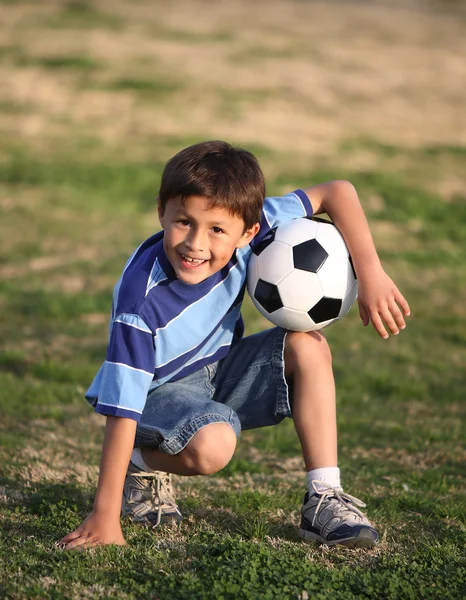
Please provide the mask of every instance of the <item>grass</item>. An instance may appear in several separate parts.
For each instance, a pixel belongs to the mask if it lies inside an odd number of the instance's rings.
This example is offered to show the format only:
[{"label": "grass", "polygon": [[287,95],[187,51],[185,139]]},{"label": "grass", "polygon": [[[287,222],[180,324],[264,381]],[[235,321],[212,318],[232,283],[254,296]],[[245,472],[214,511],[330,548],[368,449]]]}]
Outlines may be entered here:
[{"label": "grass", "polygon": [[[91,506],[92,488],[68,468],[87,451],[95,472],[101,428],[96,423],[87,447],[82,438],[89,427],[88,411],[81,399],[84,381],[89,381],[103,351],[104,335],[84,348],[63,349],[54,344],[55,337],[66,334],[71,345],[91,334],[81,324],[82,315],[107,312],[111,287],[98,292],[69,294],[55,289],[47,290],[27,272],[2,284],[3,305],[8,318],[1,327],[8,347],[1,359],[2,446],[9,463],[0,483],[6,491],[2,519],[6,536],[17,550],[10,564],[6,595],[27,591],[29,597],[46,593],[58,596],[74,585],[103,595],[133,592],[135,598],[153,588],[163,598],[177,591],[180,597],[232,597],[256,597],[265,584],[271,593],[294,597],[304,590],[325,596],[327,587],[340,598],[365,593],[407,598],[422,590],[431,597],[441,597],[453,571],[457,588],[449,584],[450,597],[458,597],[464,581],[460,549],[465,533],[461,443],[463,439],[460,423],[463,374],[460,362],[438,361],[439,350],[464,357],[464,321],[461,313],[435,310],[410,273],[428,273],[441,264],[445,303],[464,274],[464,260],[451,264],[440,245],[435,263],[415,265],[410,254],[393,255],[392,261],[403,261],[407,269],[403,282],[417,314],[402,339],[377,346],[368,332],[360,332],[354,312],[340,328],[327,331],[334,349],[336,378],[340,391],[340,431],[341,463],[354,493],[369,497],[370,510],[386,535],[381,553],[349,556],[343,551],[311,551],[296,539],[295,526],[302,487],[299,469],[278,471],[283,479],[275,479],[280,463],[298,456],[300,447],[290,424],[246,434],[235,459],[217,479],[221,484],[210,489],[201,482],[188,483],[186,505],[190,520],[162,552],[153,546],[166,540],[162,532],[149,543],[147,530],[125,524],[125,533],[133,549],[99,551],[92,575],[88,574],[88,557],[69,559],[52,548],[56,536],[79,523]],[[150,166],[132,165],[128,174],[119,163],[86,163],[68,158],[44,163],[41,158],[25,155],[19,159],[14,151],[2,169],[2,183],[15,195],[32,188],[42,193],[50,224],[54,221],[48,198],[65,185],[70,211],[99,210],[108,218],[129,194],[136,200],[140,190],[149,189]],[[408,197],[411,190],[389,174],[352,175],[351,180],[359,179],[367,194],[374,190],[385,198]],[[405,216],[399,227],[414,214],[427,227],[436,225],[430,210],[441,200],[418,188],[412,204],[399,205]],[[29,330],[29,339],[43,336],[51,342],[43,356],[16,349],[16,334],[23,326]],[[17,450],[33,447],[37,464],[43,465],[42,452],[54,449],[57,454],[47,470],[43,466],[25,489],[23,477],[32,463]],[[142,558],[162,575],[155,586],[144,567],[119,571],[118,564],[134,564]],[[17,248],[20,265],[40,252],[40,227],[29,251]],[[441,240],[453,225],[447,217],[439,219],[431,243]],[[250,332],[263,325],[248,302],[245,309]],[[449,238],[461,256],[462,231]],[[84,263],[98,273],[110,269],[110,264]],[[18,584],[14,568],[24,570],[25,562],[32,565]],[[132,217],[144,220],[146,205],[141,203]],[[415,573],[428,572],[420,589]],[[63,270],[80,273],[76,262]],[[304,179],[306,174],[289,175],[285,179]],[[14,490],[21,490],[21,501],[14,500]],[[75,440],[74,447],[66,448],[67,439]],[[420,545],[413,544],[413,536],[422,538]],[[85,199],[93,192],[93,207]],[[403,585],[414,577],[416,585]],[[414,236],[421,248],[424,239]],[[156,187],[156,170],[151,177]],[[33,581],[27,572],[37,573]],[[115,276],[120,267],[112,265]]]},{"label": "grass", "polygon": [[91,0],[68,0],[60,3],[60,10],[55,14],[43,19],[44,26],[56,29],[94,29],[101,28],[113,30],[120,30],[124,25],[123,20],[110,11],[105,11],[99,10]]},{"label": "grass", "polygon": [[[66,593],[139,598],[149,593],[162,597],[236,598],[277,597],[297,597],[304,592],[320,597],[452,598],[460,598],[465,584],[464,547],[466,504],[463,491],[464,435],[461,426],[465,329],[459,281],[464,281],[463,230],[454,228],[462,213],[426,191],[406,184],[395,173],[347,174],[367,194],[378,192],[392,208],[401,229],[415,216],[423,222],[421,230],[410,237],[423,257],[424,231],[430,231],[429,244],[436,245],[436,260],[416,264],[411,253],[385,251],[391,269],[403,264],[399,276],[413,307],[413,320],[399,340],[378,343],[372,332],[361,330],[354,310],[343,324],[327,330],[334,351],[335,373],[338,386],[341,466],[354,494],[367,498],[371,515],[384,535],[378,550],[364,553],[310,548],[296,537],[297,512],[303,490],[298,441],[290,423],[244,434],[234,460],[216,477],[179,481],[181,504],[188,517],[179,530],[155,532],[125,522],[124,530],[131,547],[120,549],[109,548],[73,556],[61,553],[52,546],[57,537],[78,524],[91,508],[102,430],[99,418],[92,421],[81,395],[105,351],[105,319],[96,327],[81,322],[86,315],[106,314],[110,307],[111,284],[99,291],[67,293],[24,270],[1,285],[4,316],[1,324],[6,348],[0,359],[3,472],[1,476],[3,545],[0,557],[8,568],[4,595],[67,597]],[[145,220],[150,201],[137,202],[157,186],[157,170],[145,164],[125,165],[110,160],[99,162],[60,156],[44,162],[41,157],[13,151],[1,170],[2,184],[15,196],[34,189],[42,200],[30,211],[38,216],[36,237],[16,249],[17,257],[5,254],[4,264],[25,265],[40,253],[40,212],[47,205],[47,220],[53,232],[53,195],[60,189],[72,216],[94,211],[123,232],[126,200],[131,195],[134,222]],[[91,280],[109,273],[117,277],[125,253],[114,248],[120,260],[76,261],[57,267],[59,273],[81,276],[86,269]],[[441,267],[439,279],[445,296],[436,308],[417,282]],[[265,326],[247,300],[245,310],[249,333]],[[278,189],[287,180],[305,180],[307,173],[288,173],[270,184]],[[442,249],[442,239],[448,235],[452,249]],[[70,230],[71,242],[79,240],[80,232]],[[37,339],[48,340],[41,349],[32,344]],[[17,330],[25,332],[22,345],[17,343]],[[316,171],[312,179],[323,179],[327,173]],[[92,234],[96,234],[102,221],[96,220]],[[389,212],[372,216],[388,220]],[[457,308],[450,300],[456,288]],[[404,204],[399,198],[413,198]],[[15,210],[4,214],[11,219]]]},{"label": "grass", "polygon": [[[436,130],[436,111],[425,117],[422,132],[412,125],[418,144],[406,144],[403,118],[392,136],[383,127],[369,136],[355,98],[351,128],[321,147],[318,124],[325,114],[314,115],[316,86],[307,98],[305,64],[318,65],[320,59],[300,33],[301,18],[290,16],[268,28],[248,11],[238,32],[221,9],[196,4],[202,23],[191,12],[182,23],[148,12],[144,3],[112,5],[102,2],[63,2],[35,10],[21,21],[15,12],[32,6],[21,2],[1,2],[7,22],[15,23],[13,37],[2,23],[2,57],[14,76],[0,93],[0,132],[0,342],[0,598],[309,599],[461,599],[466,595],[466,527],[464,401],[466,351],[465,146],[453,129]],[[381,545],[371,551],[320,548],[302,542],[296,534],[305,482],[299,444],[291,422],[242,434],[235,456],[225,469],[213,477],[176,479],[177,492],[185,519],[179,527],[154,530],[122,521],[127,546],[64,554],[53,544],[82,521],[92,506],[103,434],[103,419],[91,411],[82,397],[105,353],[112,289],[131,250],[158,227],[154,200],[165,160],[186,145],[211,137],[227,137],[253,151],[264,166],[270,195],[334,177],[350,179],[359,191],[384,265],[411,303],[413,313],[403,334],[383,343],[371,329],[362,329],[355,307],[342,322],[328,329],[337,386],[340,464],[347,491],[367,501],[367,511],[381,533]],[[328,91],[338,62],[338,17],[324,9],[314,34],[329,40],[323,52],[332,63]],[[243,309],[248,334],[269,326],[246,298]],[[351,75],[357,77],[371,66],[348,44],[344,61],[359,67]],[[269,79],[280,77],[270,96],[257,65],[267,58]],[[177,60],[176,80],[161,77],[168,55]],[[449,107],[459,124],[464,116],[464,101]],[[93,106],[110,98],[111,111],[92,113]],[[299,91],[287,73],[292,66],[299,75]],[[442,40],[442,15],[435,14],[435,28]],[[403,48],[403,32],[397,19],[396,33],[399,48]],[[210,44],[218,64],[204,61]],[[192,103],[191,89],[203,90],[198,103]],[[54,101],[66,109],[58,124]],[[307,121],[293,103],[298,93]],[[370,22],[370,9],[353,9]],[[201,120],[204,103],[209,119]],[[309,143],[308,128],[317,141]],[[250,62],[244,48],[253,50]]]}]

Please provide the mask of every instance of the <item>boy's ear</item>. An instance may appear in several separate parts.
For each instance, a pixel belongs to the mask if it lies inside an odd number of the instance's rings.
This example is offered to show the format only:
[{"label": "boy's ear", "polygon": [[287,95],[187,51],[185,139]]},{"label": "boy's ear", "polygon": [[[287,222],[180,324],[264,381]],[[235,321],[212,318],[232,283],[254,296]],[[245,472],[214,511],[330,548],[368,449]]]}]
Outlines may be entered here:
[{"label": "boy's ear", "polygon": [[251,242],[251,241],[258,232],[260,228],[260,224],[259,223],[255,223],[251,228],[246,229],[236,246],[236,248],[241,248],[245,246]]},{"label": "boy's ear", "polygon": [[157,206],[158,213],[158,217],[160,222],[163,228],[163,211],[161,206],[159,202]]}]

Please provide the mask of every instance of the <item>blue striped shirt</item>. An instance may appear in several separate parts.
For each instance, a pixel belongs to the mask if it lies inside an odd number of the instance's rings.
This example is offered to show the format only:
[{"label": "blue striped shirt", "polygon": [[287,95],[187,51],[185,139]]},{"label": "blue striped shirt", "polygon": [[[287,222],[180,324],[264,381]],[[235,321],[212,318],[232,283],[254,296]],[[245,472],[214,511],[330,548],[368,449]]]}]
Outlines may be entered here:
[{"label": "blue striped shirt", "polygon": [[108,346],[106,358],[86,394],[86,398],[98,413],[130,418],[139,421],[149,392],[166,382],[179,379],[226,356],[232,344],[242,337],[244,328],[240,312],[245,289],[248,261],[253,248],[274,226],[292,219],[312,214],[312,206],[306,194],[300,189],[284,196],[265,198],[259,232],[248,246],[237,250],[224,268],[198,284],[188,284],[178,279],[163,249],[163,231],[154,235],[140,245],[128,261],[114,290]]}]

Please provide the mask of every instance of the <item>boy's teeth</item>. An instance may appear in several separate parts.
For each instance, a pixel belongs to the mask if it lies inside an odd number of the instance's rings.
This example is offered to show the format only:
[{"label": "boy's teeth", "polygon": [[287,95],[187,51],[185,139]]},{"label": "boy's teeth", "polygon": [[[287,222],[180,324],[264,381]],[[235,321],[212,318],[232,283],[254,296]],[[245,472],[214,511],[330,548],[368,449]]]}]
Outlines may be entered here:
[{"label": "boy's teeth", "polygon": [[183,259],[189,262],[194,262],[192,263],[200,264],[204,262],[204,259],[195,259],[188,257],[184,255],[182,255]]}]

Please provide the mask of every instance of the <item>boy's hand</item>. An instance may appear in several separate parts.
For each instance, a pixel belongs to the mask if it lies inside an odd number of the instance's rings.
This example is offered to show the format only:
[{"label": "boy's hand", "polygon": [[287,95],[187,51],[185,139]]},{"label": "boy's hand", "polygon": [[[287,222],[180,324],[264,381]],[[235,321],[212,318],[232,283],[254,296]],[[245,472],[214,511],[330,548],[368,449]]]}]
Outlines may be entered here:
[{"label": "boy's hand", "polygon": [[89,515],[77,529],[64,537],[56,545],[64,550],[79,549],[85,549],[99,545],[114,544],[121,545],[125,545],[126,543],[122,533],[119,517],[105,516],[97,514],[93,511]]},{"label": "boy's hand", "polygon": [[397,335],[400,329],[404,329],[406,325],[403,314],[409,317],[410,313],[410,308],[408,303],[389,276],[381,268],[367,276],[360,276],[358,282],[358,295],[359,313],[365,327],[371,322],[378,333],[383,339],[387,339],[389,336],[386,327],[392,334]]}]

